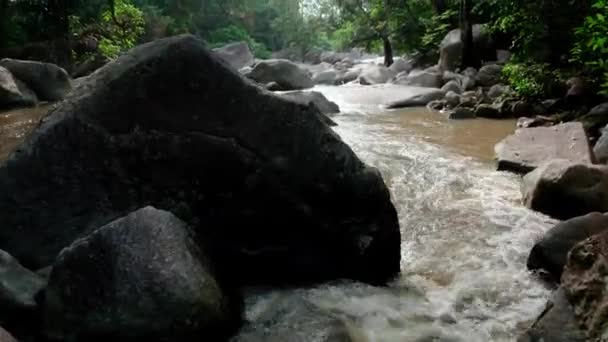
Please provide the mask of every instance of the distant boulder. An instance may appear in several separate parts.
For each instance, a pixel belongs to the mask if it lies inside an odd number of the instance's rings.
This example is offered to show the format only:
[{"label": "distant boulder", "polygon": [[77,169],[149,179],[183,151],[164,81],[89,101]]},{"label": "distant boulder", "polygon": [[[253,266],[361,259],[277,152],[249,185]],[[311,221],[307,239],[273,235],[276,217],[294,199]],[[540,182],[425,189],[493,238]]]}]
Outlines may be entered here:
[{"label": "distant boulder", "polygon": [[325,115],[329,115],[336,114],[340,112],[339,106],[335,103],[328,100],[322,93],[314,91],[294,91],[290,92],[287,92],[280,95],[282,97],[294,101],[298,103],[307,105],[312,103],[315,107],[319,109],[321,113]]},{"label": "distant boulder", "polygon": [[487,65],[482,67],[478,72],[475,77],[476,83],[483,87],[491,87],[495,85],[500,83],[502,79],[502,72],[503,66],[496,64]]},{"label": "distant boulder", "polygon": [[382,84],[386,83],[393,78],[396,74],[395,72],[383,66],[377,66],[373,65],[375,66],[370,66],[364,69],[363,70],[359,77],[360,83],[364,85],[369,85]]},{"label": "distant boulder", "polygon": [[213,50],[218,56],[229,64],[234,68],[238,70],[239,69],[253,65],[255,62],[254,56],[250,50],[248,44],[244,42],[235,42],[219,48]]},{"label": "distant boulder", "polygon": [[[440,56],[439,65],[442,70],[454,70],[459,67],[461,60],[462,50],[461,29],[454,29],[445,36],[440,45]],[[496,60],[496,50],[494,49],[494,45],[490,36],[486,29],[483,25],[473,25],[473,37],[474,49],[481,59],[493,61]]]},{"label": "distant boulder", "polygon": [[247,77],[259,83],[266,84],[271,82],[275,82],[280,85],[283,90],[296,90],[310,88],[314,86],[314,82],[308,72],[289,60],[266,60],[257,63],[249,73],[245,74]]},{"label": "distant boulder", "polygon": [[47,101],[55,101],[64,99],[71,90],[72,87],[69,75],[65,70],[56,65],[48,63],[10,59],[5,59],[0,60],[0,66],[9,70],[13,76],[22,81],[33,91],[40,100]]},{"label": "distant boulder", "polygon": [[444,98],[445,94],[442,90],[438,89],[434,89],[421,93],[415,94],[400,100],[392,102],[387,104],[387,108],[391,109],[395,108],[410,107],[425,106],[431,102],[436,100],[440,100]]}]

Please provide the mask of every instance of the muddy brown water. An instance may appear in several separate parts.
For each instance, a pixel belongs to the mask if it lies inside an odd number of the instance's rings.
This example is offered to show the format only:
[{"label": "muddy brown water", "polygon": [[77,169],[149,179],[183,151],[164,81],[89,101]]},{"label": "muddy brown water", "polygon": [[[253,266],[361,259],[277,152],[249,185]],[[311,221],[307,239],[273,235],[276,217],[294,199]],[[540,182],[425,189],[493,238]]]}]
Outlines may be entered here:
[{"label": "muddy brown water", "polygon": [[38,124],[52,106],[48,104],[43,104],[36,107],[16,109],[0,112],[0,161],[4,160],[25,138]]}]

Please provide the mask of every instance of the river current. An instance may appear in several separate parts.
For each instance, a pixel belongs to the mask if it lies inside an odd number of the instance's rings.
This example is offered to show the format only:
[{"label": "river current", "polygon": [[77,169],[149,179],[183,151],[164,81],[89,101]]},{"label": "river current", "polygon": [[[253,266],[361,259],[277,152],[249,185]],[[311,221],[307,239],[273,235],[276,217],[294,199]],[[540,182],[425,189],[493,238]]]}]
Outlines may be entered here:
[{"label": "river current", "polygon": [[526,258],[536,239],[556,222],[521,206],[520,177],[495,171],[493,146],[515,130],[515,120],[482,120],[450,121],[442,114],[422,108],[388,111],[379,106],[382,99],[356,86],[337,87],[319,87],[315,89],[340,105],[343,113],[333,117],[338,124],[335,130],[365,162],[380,169],[391,192],[393,202],[398,210],[402,235],[402,274],[387,288],[376,288],[352,282],[344,282],[303,289],[252,292],[247,301],[247,317],[252,323],[249,333],[245,332],[239,341],[333,342],[338,341],[369,342],[406,342],[455,341],[470,342],[515,341],[543,309],[550,292],[526,268]]}]

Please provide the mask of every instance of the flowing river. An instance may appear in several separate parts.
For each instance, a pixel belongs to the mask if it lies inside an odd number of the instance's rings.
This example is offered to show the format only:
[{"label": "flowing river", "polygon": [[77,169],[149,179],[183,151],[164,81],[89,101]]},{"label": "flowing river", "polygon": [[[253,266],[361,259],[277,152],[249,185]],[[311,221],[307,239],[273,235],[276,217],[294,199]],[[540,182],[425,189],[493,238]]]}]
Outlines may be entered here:
[{"label": "flowing river", "polygon": [[[514,341],[544,307],[550,291],[526,271],[525,261],[534,241],[555,222],[521,207],[518,176],[494,171],[493,145],[514,130],[515,122],[483,120],[449,121],[441,114],[422,109],[387,111],[378,106],[384,101],[382,91],[373,93],[359,86],[316,88],[342,107],[343,113],[333,118],[339,125],[334,129],[366,162],[380,169],[390,190],[399,215],[402,232],[402,275],[387,288],[377,288],[353,282],[339,282],[311,288],[275,290],[248,289],[246,303],[248,324],[234,340],[243,342],[402,342],[461,341],[465,342]],[[0,160],[35,126],[47,107],[0,113]]]},{"label": "flowing river", "polygon": [[521,205],[520,180],[517,176],[495,171],[493,146],[515,130],[515,121],[483,120],[449,121],[442,115],[423,108],[391,111],[383,110],[378,104],[386,99],[358,86],[337,87],[319,87],[315,89],[340,105],[343,112],[333,118],[339,125],[334,129],[357,153],[366,162],[380,169],[391,192],[393,201],[398,211],[402,233],[402,275],[388,288],[378,288],[347,282],[325,285],[314,288],[277,291],[253,291],[247,299],[247,318],[253,323],[249,330],[244,331],[239,341],[400,342],[460,341],[464,342],[515,341],[544,308],[550,292],[526,270],[526,258],[535,240],[556,222],[528,210]]}]

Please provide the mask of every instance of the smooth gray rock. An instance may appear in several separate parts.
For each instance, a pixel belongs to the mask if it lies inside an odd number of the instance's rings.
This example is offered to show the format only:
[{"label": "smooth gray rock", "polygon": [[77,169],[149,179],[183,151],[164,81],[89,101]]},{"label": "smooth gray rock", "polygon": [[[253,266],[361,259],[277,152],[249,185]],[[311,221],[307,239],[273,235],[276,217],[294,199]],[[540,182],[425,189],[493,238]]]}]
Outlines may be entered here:
[{"label": "smooth gray rock", "polygon": [[492,65],[487,65],[480,68],[477,74],[475,79],[477,84],[483,87],[491,87],[501,82],[502,78],[502,72],[503,66],[495,64],[490,64]]},{"label": "smooth gray rock", "polygon": [[513,134],[496,145],[495,149],[498,162],[498,169],[503,170],[524,173],[531,171],[546,162],[555,159],[564,159],[576,163],[592,163],[593,159],[587,136],[581,123],[571,122],[549,127],[540,127],[519,129]]},{"label": "smooth gray rock", "polygon": [[315,75],[314,75],[312,79],[315,84],[319,84],[334,85],[337,83],[338,73],[336,70],[330,69],[329,70],[325,70]]},{"label": "smooth gray rock", "polygon": [[25,83],[36,95],[38,99],[45,101],[55,101],[64,99],[72,89],[70,78],[67,72],[59,66],[53,64],[31,61],[18,60],[5,58],[0,61],[0,66],[9,70],[14,77]]},{"label": "smooth gray rock", "polygon": [[31,269],[49,266],[62,249],[106,223],[148,204],[169,211],[191,224],[203,241],[209,243],[207,250],[226,278],[235,283],[258,284],[311,282],[340,278],[350,278],[375,283],[384,283],[400,270],[400,232],[396,212],[380,173],[359,160],[355,154],[320,118],[317,110],[278,97],[247,80],[223,63],[198,39],[190,35],[180,35],[139,46],[96,72],[50,113],[31,135],[0,167],[0,246]]},{"label": "smooth gray rock", "polygon": [[[454,29],[445,36],[440,45],[440,56],[439,65],[442,70],[454,70],[460,66],[462,53],[461,29]],[[495,60],[496,54],[492,40],[489,34],[483,25],[473,25],[473,40],[475,52],[484,60]]]},{"label": "smooth gray rock", "polygon": [[296,90],[310,88],[314,86],[314,83],[308,72],[289,60],[284,60],[276,59],[274,60],[267,60],[257,63],[249,73],[245,74],[245,76],[259,83],[266,84],[271,82],[275,82],[281,86],[285,90]]},{"label": "smooth gray rock", "polygon": [[395,82],[397,84],[409,85],[413,86],[433,88],[440,88],[442,84],[442,74],[438,72],[431,70],[415,70],[409,73],[407,77]]},{"label": "smooth gray rock", "polygon": [[578,243],[583,241],[592,236],[608,230],[608,215],[604,215],[596,212],[568,220],[560,223],[546,232],[540,240],[536,242],[530,253],[527,263],[528,270],[542,270],[547,271],[553,281],[560,282],[563,270],[567,262],[569,251]]},{"label": "smooth gray rock", "polygon": [[213,50],[219,57],[225,61],[234,68],[238,70],[245,67],[252,66],[255,62],[255,58],[246,42],[235,42]]},{"label": "smooth gray rock", "polygon": [[369,66],[363,70],[359,77],[360,83],[364,85],[369,85],[382,84],[386,83],[393,78],[397,73],[383,66]]},{"label": "smooth gray rock", "polygon": [[608,167],[576,163],[566,160],[557,159],[542,164],[532,172],[525,176],[522,186],[522,192],[525,205],[529,208],[561,220],[565,220],[595,212],[608,212]]},{"label": "smooth gray rock", "polygon": [[104,226],[63,250],[54,264],[45,298],[45,334],[52,339],[87,341],[102,339],[124,341],[199,341],[202,335],[209,340],[221,340],[233,334],[242,322],[242,299],[226,290],[219,282],[214,271],[216,267],[199,247],[186,224],[171,213],[150,207],[146,207]]},{"label": "smooth gray rock", "polygon": [[510,93],[512,89],[508,86],[501,84],[497,84],[492,86],[489,90],[487,94],[489,98],[494,100],[503,96]]}]

